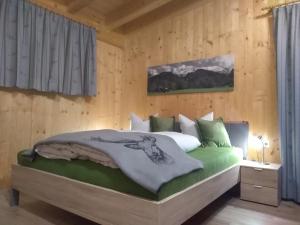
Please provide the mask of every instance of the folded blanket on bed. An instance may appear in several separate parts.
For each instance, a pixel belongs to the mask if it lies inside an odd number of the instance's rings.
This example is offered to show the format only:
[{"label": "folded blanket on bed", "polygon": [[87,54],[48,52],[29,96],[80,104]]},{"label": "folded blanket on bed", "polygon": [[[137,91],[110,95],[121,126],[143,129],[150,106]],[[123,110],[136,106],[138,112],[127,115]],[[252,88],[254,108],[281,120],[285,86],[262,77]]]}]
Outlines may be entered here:
[{"label": "folded blanket on bed", "polygon": [[202,162],[192,158],[182,151],[173,139],[167,136],[156,134],[133,132],[121,132],[113,130],[99,130],[95,131],[88,131],[72,133],[67,133],[51,137],[34,145],[34,150],[39,149],[39,146],[42,146],[54,144],[78,144],[78,145],[90,147],[104,153],[110,157],[127,176],[148,190],[153,192],[157,192],[161,185],[179,176],[181,176],[197,169],[203,168]]},{"label": "folded blanket on bed", "polygon": [[39,145],[35,150],[39,155],[45,158],[52,159],[62,159],[70,161],[74,159],[88,160],[106,166],[113,168],[118,168],[118,167],[114,162],[111,157],[110,157],[106,154],[103,152],[96,149],[90,147],[77,144],[48,144],[44,145]]}]

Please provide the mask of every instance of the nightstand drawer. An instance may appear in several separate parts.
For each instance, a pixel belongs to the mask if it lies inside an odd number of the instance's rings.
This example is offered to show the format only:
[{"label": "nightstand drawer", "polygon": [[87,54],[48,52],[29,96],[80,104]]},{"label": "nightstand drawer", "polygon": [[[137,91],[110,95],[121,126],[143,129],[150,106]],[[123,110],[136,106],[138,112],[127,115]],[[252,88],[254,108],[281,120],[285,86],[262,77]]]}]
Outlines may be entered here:
[{"label": "nightstand drawer", "polygon": [[279,202],[278,194],[278,190],[277,189],[265,187],[257,185],[253,185],[241,183],[241,199],[256,202],[270,205],[277,206],[278,206]]},{"label": "nightstand drawer", "polygon": [[249,184],[258,185],[266,187],[278,188],[278,172],[275,170],[266,169],[257,167],[243,167],[245,166],[241,167],[241,182],[244,183]]}]

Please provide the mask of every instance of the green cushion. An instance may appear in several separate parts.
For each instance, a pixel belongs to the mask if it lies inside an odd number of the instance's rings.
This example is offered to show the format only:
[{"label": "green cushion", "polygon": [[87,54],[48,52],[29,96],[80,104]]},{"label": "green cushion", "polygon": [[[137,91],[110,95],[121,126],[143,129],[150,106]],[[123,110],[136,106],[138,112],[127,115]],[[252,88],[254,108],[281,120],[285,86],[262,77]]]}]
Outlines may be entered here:
[{"label": "green cushion", "polygon": [[229,137],[229,136],[224,125],[222,118],[220,118],[213,121],[201,120],[203,119],[196,120],[198,126],[199,134],[201,141],[204,146],[209,146],[214,147],[212,146],[223,147],[231,147],[231,143]]},{"label": "green cushion", "polygon": [[174,131],[175,129],[175,117],[170,117],[166,118],[150,116],[150,122],[151,132],[171,131]]}]

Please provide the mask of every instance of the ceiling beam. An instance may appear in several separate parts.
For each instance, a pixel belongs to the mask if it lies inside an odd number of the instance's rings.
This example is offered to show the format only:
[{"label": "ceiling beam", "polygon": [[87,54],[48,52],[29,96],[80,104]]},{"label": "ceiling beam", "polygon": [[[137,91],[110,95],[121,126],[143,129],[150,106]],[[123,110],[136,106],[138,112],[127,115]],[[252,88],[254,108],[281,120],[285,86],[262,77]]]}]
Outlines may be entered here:
[{"label": "ceiling beam", "polygon": [[68,6],[68,12],[74,14],[87,7],[95,1],[93,0],[75,0],[71,2]]},{"label": "ceiling beam", "polygon": [[161,7],[174,0],[153,0],[148,2],[143,1],[137,2],[138,1],[133,1],[127,5],[119,7],[118,9],[112,12],[108,15],[106,20],[106,24],[108,28],[113,30],[119,28],[124,25],[144,15]]},{"label": "ceiling beam", "polygon": [[79,23],[81,23],[91,27],[95,28],[97,33],[97,39],[120,48],[124,48],[124,43],[125,37],[121,34],[110,30],[105,26],[103,21],[102,23],[98,21],[87,19],[86,18],[79,15],[73,14],[68,11],[68,7],[66,5],[58,3],[53,1],[45,0],[30,0],[32,3],[63,16],[64,16]]}]

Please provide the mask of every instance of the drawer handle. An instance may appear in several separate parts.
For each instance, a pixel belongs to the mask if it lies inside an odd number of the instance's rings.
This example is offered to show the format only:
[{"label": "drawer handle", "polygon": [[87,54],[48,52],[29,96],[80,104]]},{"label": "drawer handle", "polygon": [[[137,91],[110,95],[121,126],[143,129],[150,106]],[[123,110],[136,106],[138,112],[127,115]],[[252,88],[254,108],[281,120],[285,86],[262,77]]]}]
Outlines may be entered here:
[{"label": "drawer handle", "polygon": [[262,189],[264,187],[257,185],[253,185],[253,187],[258,189]]},{"label": "drawer handle", "polygon": [[263,171],[263,169],[261,168],[254,168],[255,171]]}]

